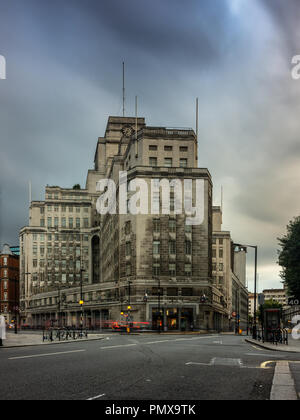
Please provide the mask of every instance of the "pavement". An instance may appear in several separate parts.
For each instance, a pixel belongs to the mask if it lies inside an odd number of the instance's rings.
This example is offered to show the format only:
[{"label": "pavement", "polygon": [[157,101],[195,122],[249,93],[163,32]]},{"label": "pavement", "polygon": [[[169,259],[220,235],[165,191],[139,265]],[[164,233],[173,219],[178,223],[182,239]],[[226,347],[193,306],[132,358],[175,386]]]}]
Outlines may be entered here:
[{"label": "pavement", "polygon": [[80,341],[100,340],[105,338],[105,334],[89,334],[87,338],[82,338],[74,340],[70,339],[63,341],[59,342],[58,340],[51,342],[47,341],[43,342],[43,335],[42,330],[38,332],[31,333],[27,332],[18,332],[18,334],[12,333],[14,332],[9,332],[6,334],[6,338],[3,342],[3,347],[0,348],[25,347],[30,346],[38,346],[53,345],[58,344],[75,342]]},{"label": "pavement", "polygon": [[262,348],[274,351],[278,351],[290,353],[300,353],[300,339],[298,340],[293,339],[290,335],[288,341],[289,345],[281,344],[276,344],[268,343],[252,339],[252,338],[248,337],[247,336],[246,341],[252,344]]},{"label": "pavement", "polygon": [[214,334],[188,335],[141,334],[136,335],[104,334],[104,339],[51,344],[46,351],[44,346],[6,347],[0,348],[0,400],[103,400],[108,407],[115,401],[140,400],[176,401],[233,400],[262,400],[279,399],[284,396],[287,400],[299,398],[300,388],[300,354],[263,349],[246,341],[244,336]]}]

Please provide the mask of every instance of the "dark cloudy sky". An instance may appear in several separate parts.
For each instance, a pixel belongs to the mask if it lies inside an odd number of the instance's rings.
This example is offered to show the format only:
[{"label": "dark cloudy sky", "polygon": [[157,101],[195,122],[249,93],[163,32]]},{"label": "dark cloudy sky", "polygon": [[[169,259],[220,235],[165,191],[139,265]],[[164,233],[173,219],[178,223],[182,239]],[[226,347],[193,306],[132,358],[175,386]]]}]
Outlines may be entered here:
[{"label": "dark cloudy sky", "polygon": [[[200,165],[210,169],[214,182],[214,201],[217,206],[220,202],[221,184],[224,189],[224,229],[231,230],[234,241],[259,245],[259,288],[280,287],[277,264],[277,237],[283,234],[289,220],[300,213],[300,116],[300,82],[291,78],[291,58],[300,53],[300,0],[41,0],[0,0],[0,52],[7,60],[7,80],[0,80],[0,157],[1,221],[0,242],[18,243],[18,229],[28,223],[28,180],[32,181],[33,199],[42,199],[45,184],[71,187],[76,183],[84,184],[87,169],[92,167],[97,137],[103,135],[108,115],[121,115],[122,103],[122,60],[126,61],[126,115],[134,114],[134,96],[139,96],[140,113],[150,125],[195,127],[195,98],[199,96],[199,147]],[[248,279],[253,276],[253,254],[249,251]]]}]

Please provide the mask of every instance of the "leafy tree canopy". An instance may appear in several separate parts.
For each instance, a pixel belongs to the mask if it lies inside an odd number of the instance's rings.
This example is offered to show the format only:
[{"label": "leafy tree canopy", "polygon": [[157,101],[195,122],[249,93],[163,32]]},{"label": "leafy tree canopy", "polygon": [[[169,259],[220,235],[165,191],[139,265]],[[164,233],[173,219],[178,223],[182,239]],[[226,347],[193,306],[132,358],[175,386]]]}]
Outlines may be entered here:
[{"label": "leafy tree canopy", "polygon": [[76,184],[73,186],[73,190],[80,190],[81,188],[80,184]]},{"label": "leafy tree canopy", "polygon": [[281,249],[279,252],[279,258],[278,263],[282,268],[280,275],[286,284],[288,288],[289,293],[291,296],[300,297],[300,216],[295,218],[289,223],[287,227],[287,231],[286,235],[278,239]]}]

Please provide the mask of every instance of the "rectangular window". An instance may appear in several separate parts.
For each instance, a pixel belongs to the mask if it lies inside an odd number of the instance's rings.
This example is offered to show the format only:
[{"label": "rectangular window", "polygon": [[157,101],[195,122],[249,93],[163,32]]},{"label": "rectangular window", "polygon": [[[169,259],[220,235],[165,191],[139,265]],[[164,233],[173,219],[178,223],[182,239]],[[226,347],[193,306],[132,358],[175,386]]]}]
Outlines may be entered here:
[{"label": "rectangular window", "polygon": [[176,231],[176,220],[171,219],[170,221],[169,219],[169,230],[171,233],[175,233]]},{"label": "rectangular window", "polygon": [[219,249],[219,258],[223,258],[223,249]]},{"label": "rectangular window", "polygon": [[149,145],[149,150],[152,151],[157,151],[157,145]]},{"label": "rectangular window", "polygon": [[191,264],[185,264],[185,275],[187,276],[191,276],[192,272],[192,269]]},{"label": "rectangular window", "polygon": [[181,295],[184,296],[193,296],[193,289],[191,288],[182,288],[182,290]]},{"label": "rectangular window", "polygon": [[126,276],[131,276],[131,265],[132,264],[128,263],[126,265]]},{"label": "rectangular window", "polygon": [[172,255],[176,254],[176,242],[174,241],[169,241],[169,254],[173,254]]},{"label": "rectangular window", "polygon": [[45,227],[45,219],[40,219],[40,227]]},{"label": "rectangular window", "polygon": [[191,241],[186,241],[185,244],[185,251],[186,255],[191,255],[192,253],[192,245]]},{"label": "rectangular window", "polygon": [[89,226],[89,219],[88,218],[84,218],[83,220],[83,224],[84,228],[88,228]]},{"label": "rectangular window", "polygon": [[173,149],[173,147],[171,146],[164,146],[164,151],[172,151]]},{"label": "rectangular window", "polygon": [[176,288],[167,288],[167,296],[178,296],[178,289]]},{"label": "rectangular window", "polygon": [[128,235],[131,233],[131,222],[129,221],[127,221],[125,225],[125,234]]},{"label": "rectangular window", "polygon": [[149,160],[149,166],[153,167],[157,167],[157,158],[155,157],[150,157]]},{"label": "rectangular window", "polygon": [[73,226],[73,218],[69,218],[69,228],[71,228],[72,230]]},{"label": "rectangular window", "polygon": [[160,233],[160,219],[153,219],[153,232],[158,233]]},{"label": "rectangular window", "polygon": [[153,241],[153,255],[160,255],[160,241]]},{"label": "rectangular window", "polygon": [[187,168],[187,163],[188,163],[187,159],[183,158],[181,158],[180,161],[180,167],[183,168]]},{"label": "rectangular window", "polygon": [[66,228],[66,218],[64,217],[62,217],[61,221],[63,229],[64,228]]},{"label": "rectangular window", "polygon": [[188,147],[184,146],[180,146],[180,152],[187,152],[188,151]]},{"label": "rectangular window", "polygon": [[76,218],[76,228],[80,228],[80,218]]},{"label": "rectangular window", "polygon": [[131,256],[131,242],[126,242],[126,256]]},{"label": "rectangular window", "polygon": [[171,263],[170,265],[169,263],[169,274],[170,276],[175,277],[176,275],[176,265],[175,263]]},{"label": "rectangular window", "polygon": [[59,219],[60,218],[56,217],[54,219],[54,226],[56,229],[59,225]]},{"label": "rectangular window", "polygon": [[167,167],[172,167],[173,162],[172,159],[173,158],[165,158],[164,161],[164,166]]},{"label": "rectangular window", "polygon": [[153,266],[153,275],[155,276],[159,276],[160,274],[160,264],[158,263],[154,263]]}]

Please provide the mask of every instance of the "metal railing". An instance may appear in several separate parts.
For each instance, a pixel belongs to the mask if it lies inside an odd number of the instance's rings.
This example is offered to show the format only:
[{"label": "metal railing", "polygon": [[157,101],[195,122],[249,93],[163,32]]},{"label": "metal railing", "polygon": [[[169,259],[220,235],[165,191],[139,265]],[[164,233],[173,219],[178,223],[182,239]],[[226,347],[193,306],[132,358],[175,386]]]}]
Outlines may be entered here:
[{"label": "metal railing", "polygon": [[266,331],[262,329],[258,329],[257,332],[257,339],[258,341],[267,342],[275,345],[282,344],[288,345],[289,344],[288,335],[288,329],[280,329],[268,330]]},{"label": "metal railing", "polygon": [[85,329],[74,329],[62,328],[54,329],[56,328],[45,330],[43,330],[43,342],[47,341],[51,342],[58,341],[62,341],[75,340],[79,339],[88,338],[88,331]]}]

